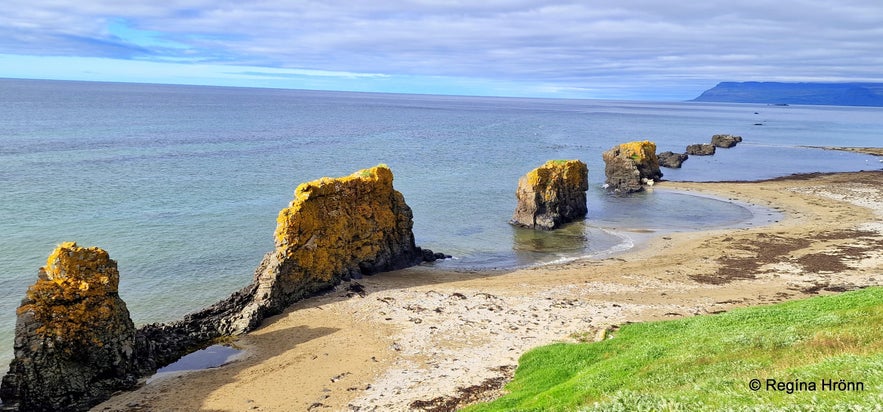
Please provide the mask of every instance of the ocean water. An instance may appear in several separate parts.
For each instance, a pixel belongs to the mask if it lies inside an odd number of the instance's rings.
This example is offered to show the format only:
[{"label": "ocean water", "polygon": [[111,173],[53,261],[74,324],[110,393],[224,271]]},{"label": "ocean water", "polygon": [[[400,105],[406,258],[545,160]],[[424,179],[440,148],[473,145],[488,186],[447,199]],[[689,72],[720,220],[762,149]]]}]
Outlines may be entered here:
[{"label": "ocean water", "polygon": [[[704,229],[739,224],[753,218],[749,209],[720,200],[661,190],[620,199],[604,192],[602,152],[623,141],[651,139],[660,150],[683,151],[686,144],[708,142],[714,133],[739,134],[746,141],[709,158],[691,157],[681,170],[662,169],[670,180],[754,180],[801,172],[881,169],[878,157],[798,147],[802,145],[880,146],[883,130],[883,109],[867,108],[461,97],[17,80],[0,80],[0,363],[10,360],[16,307],[52,249],[63,240],[105,248],[120,265],[121,292],[137,324],[172,319],[222,299],[249,282],[264,253],[272,250],[276,213],[288,204],[297,184],[324,176],[342,176],[383,162],[395,173],[395,185],[413,209],[417,244],[456,257],[436,264],[447,268],[506,268],[602,254],[630,247],[637,232]],[[507,224],[515,206],[514,193],[519,176],[550,159],[578,158],[589,164],[589,219],[552,234],[516,229]]]}]

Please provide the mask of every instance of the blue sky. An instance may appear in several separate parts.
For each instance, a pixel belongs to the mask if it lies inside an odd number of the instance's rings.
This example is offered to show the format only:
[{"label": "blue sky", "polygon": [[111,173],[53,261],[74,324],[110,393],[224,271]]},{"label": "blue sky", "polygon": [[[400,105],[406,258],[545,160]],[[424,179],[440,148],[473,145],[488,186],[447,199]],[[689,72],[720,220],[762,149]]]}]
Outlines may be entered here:
[{"label": "blue sky", "polygon": [[323,1],[137,0],[6,0],[0,20],[0,77],[160,83],[445,94],[581,98],[669,100],[688,100],[720,81],[883,81],[883,4],[876,0],[745,0],[667,1],[645,0],[598,1],[454,0]]}]

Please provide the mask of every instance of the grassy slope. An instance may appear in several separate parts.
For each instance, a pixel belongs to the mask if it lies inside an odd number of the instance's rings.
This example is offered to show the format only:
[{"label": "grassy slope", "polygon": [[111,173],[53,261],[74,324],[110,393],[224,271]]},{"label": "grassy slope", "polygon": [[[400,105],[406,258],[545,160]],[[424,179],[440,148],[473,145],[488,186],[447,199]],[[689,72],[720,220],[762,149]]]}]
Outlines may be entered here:
[{"label": "grassy slope", "polygon": [[[769,306],[742,309],[718,315],[702,316],[671,321],[630,324],[616,332],[613,339],[587,344],[556,344],[531,350],[522,357],[514,379],[507,387],[509,394],[492,403],[473,406],[469,411],[634,410],[867,410],[883,410],[883,288],[872,288],[833,296],[813,298]],[[790,394],[766,389],[766,378],[782,381],[815,382],[817,391],[796,391]],[[848,392],[821,391],[821,379],[863,381],[865,390]],[[747,385],[753,377],[765,382],[761,390],[752,392]]]}]

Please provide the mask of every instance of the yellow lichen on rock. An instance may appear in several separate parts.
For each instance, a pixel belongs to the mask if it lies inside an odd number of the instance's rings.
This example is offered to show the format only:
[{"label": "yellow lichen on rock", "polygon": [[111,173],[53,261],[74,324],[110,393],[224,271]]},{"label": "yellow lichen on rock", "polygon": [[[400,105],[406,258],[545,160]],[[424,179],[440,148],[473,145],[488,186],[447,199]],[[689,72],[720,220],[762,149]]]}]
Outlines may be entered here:
[{"label": "yellow lichen on rock", "polygon": [[636,141],[620,144],[620,152],[625,156],[631,158],[637,162],[640,163],[646,162],[647,160],[656,158],[656,144],[648,140],[643,141]]},{"label": "yellow lichen on rock", "polygon": [[60,286],[67,287],[73,287],[83,292],[84,296],[88,294],[99,295],[118,291],[119,274],[115,263],[109,257],[108,253],[102,249],[95,247],[86,248],[80,247],[74,242],[64,242],[54,249],[47,259],[46,265],[41,269],[41,273],[49,280]]},{"label": "yellow lichen on rock", "polygon": [[125,305],[117,295],[119,279],[117,265],[104,250],[96,247],[83,248],[72,242],[63,242],[48,256],[46,265],[39,270],[38,279],[27,291],[25,300],[18,310],[19,314],[32,313],[37,326],[36,333],[45,337],[54,339],[74,347],[84,344],[104,345],[102,336],[107,332],[105,325],[126,322],[131,325]]},{"label": "yellow lichen on rock", "polygon": [[[382,164],[372,168],[360,170],[348,176],[337,178],[326,177],[299,185],[295,191],[293,201],[278,214],[275,236],[277,253],[283,258],[295,261],[302,270],[292,276],[309,276],[318,280],[328,281],[342,273],[358,271],[360,263],[376,261],[384,244],[396,243],[395,237],[410,236],[411,224],[410,213],[401,194],[393,189],[393,174],[387,166]],[[408,214],[403,221],[397,215],[399,211]]]},{"label": "yellow lichen on rock", "polygon": [[551,230],[567,222],[584,217],[587,211],[585,192],[588,188],[588,170],[586,164],[578,160],[551,160],[539,167],[530,171],[521,178],[516,193],[518,204],[510,224],[539,229]]},{"label": "yellow lichen on rock", "polygon": [[94,399],[108,396],[116,390],[129,388],[136,383],[132,374],[136,367],[133,358],[135,343],[135,328],[125,304],[118,294],[119,274],[116,262],[110,258],[107,252],[97,247],[81,248],[74,242],[65,242],[56,247],[47,258],[46,265],[39,269],[36,282],[29,287],[17,313],[15,344],[15,356],[4,384],[13,383],[15,388],[6,392],[3,400],[18,403],[20,410],[84,410],[93,404]]},{"label": "yellow lichen on rock", "polygon": [[656,181],[662,177],[662,173],[659,168],[658,158],[655,152],[656,148],[655,143],[646,140],[625,143],[615,146],[602,154],[605,165],[606,184],[610,190],[626,193],[643,190],[644,181]]}]

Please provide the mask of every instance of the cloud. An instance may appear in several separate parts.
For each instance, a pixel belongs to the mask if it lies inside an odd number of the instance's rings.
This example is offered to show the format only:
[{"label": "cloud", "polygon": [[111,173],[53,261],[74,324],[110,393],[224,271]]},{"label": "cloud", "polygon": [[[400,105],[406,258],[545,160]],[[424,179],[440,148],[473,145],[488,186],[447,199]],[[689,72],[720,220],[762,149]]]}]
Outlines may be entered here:
[{"label": "cloud", "polygon": [[85,0],[69,3],[11,0],[0,19],[0,53],[178,61],[348,73],[379,73],[391,76],[434,76],[519,83],[540,89],[587,93],[619,87],[636,89],[667,83],[672,87],[704,88],[724,80],[848,80],[883,81],[883,59],[879,44],[883,44],[883,7],[875,0],[832,0],[668,2],[641,0],[569,2],[557,1],[468,1],[394,0],[383,2],[305,1],[296,2],[171,0],[166,2]]}]

